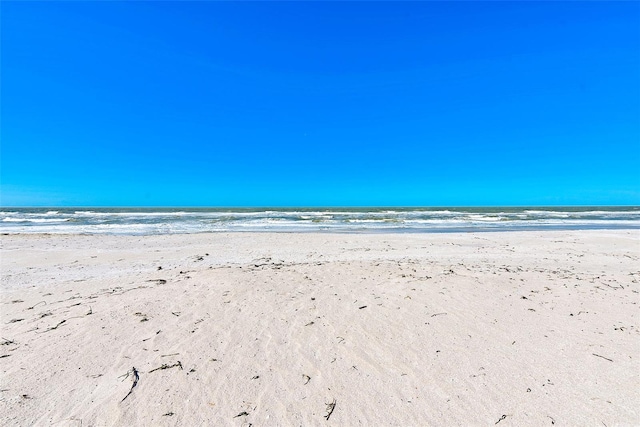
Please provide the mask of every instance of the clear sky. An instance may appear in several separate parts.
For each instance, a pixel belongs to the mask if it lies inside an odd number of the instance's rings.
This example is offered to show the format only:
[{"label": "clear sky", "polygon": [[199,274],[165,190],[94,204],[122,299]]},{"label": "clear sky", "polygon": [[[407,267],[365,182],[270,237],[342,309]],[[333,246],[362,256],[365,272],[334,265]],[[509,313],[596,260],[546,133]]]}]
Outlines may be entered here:
[{"label": "clear sky", "polygon": [[1,6],[1,205],[58,206],[379,206],[640,204],[640,2],[316,2],[175,2],[3,2]]}]

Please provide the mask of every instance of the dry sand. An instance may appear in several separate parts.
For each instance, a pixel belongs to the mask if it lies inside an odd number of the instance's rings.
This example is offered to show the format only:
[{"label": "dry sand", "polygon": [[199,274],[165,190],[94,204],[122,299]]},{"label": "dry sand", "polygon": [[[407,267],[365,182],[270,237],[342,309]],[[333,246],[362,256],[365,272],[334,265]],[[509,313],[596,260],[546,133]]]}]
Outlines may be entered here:
[{"label": "dry sand", "polygon": [[640,337],[639,332],[640,232],[622,231],[550,231],[444,234],[362,234],[237,233],[157,236],[10,235],[1,237],[2,268],[0,366],[0,424],[4,426],[47,425],[93,426],[112,425],[348,426],[367,425],[591,426],[640,425]]}]

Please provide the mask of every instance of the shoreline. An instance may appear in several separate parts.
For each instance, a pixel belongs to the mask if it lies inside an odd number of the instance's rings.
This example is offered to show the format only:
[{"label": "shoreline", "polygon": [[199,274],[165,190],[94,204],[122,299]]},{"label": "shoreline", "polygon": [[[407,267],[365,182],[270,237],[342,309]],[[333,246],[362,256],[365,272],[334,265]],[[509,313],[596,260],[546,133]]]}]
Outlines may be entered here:
[{"label": "shoreline", "polygon": [[211,230],[188,232],[168,232],[162,233],[158,232],[142,233],[104,232],[44,232],[40,231],[30,232],[19,231],[15,232],[0,231],[0,236],[95,236],[99,237],[110,236],[132,237],[209,235],[234,234],[305,234],[371,235],[421,234],[425,235],[434,234],[468,234],[501,233],[564,232],[617,231],[640,232],[640,223],[636,226],[623,225],[617,226],[604,225],[584,226],[580,225],[572,226],[563,225],[555,226],[522,226],[510,228],[506,227],[481,228],[461,227],[424,229],[416,228],[375,228],[349,229],[349,227],[339,228],[315,229],[311,227],[295,229],[260,229],[250,230],[246,229],[230,230]]},{"label": "shoreline", "polygon": [[621,230],[428,233],[312,233],[226,232],[135,236],[117,235],[36,234],[4,235],[0,238],[2,262],[0,373],[0,419],[3,425],[47,424],[62,425],[194,425],[203,424],[244,425],[399,424],[410,425],[550,425],[551,421],[569,425],[636,425],[640,423],[640,334],[638,316],[640,237],[637,229]]}]

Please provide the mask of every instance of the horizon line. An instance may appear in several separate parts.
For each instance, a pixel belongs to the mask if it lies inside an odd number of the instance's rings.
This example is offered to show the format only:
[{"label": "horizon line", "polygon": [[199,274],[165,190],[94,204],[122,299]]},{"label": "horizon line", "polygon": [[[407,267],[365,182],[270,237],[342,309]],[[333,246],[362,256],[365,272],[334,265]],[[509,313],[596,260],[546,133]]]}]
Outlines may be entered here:
[{"label": "horizon line", "polygon": [[267,210],[290,209],[386,209],[384,208],[417,209],[458,208],[563,208],[578,208],[599,207],[614,208],[618,207],[623,208],[640,208],[640,204],[534,204],[500,205],[281,205],[277,206],[261,205],[76,205],[58,206],[54,205],[30,206],[11,205],[7,206],[0,204],[0,209],[4,209],[8,208],[15,209],[99,209],[244,209]]}]

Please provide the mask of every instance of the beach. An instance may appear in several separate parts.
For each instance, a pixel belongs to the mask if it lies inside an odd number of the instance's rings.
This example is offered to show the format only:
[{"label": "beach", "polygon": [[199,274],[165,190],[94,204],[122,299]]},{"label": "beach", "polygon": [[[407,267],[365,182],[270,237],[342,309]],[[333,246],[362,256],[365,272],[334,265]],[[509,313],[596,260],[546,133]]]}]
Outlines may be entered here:
[{"label": "beach", "polygon": [[6,426],[46,425],[76,426],[161,425],[297,426],[301,425],[506,426],[640,426],[640,230],[634,229],[611,230],[552,230],[428,233],[231,232],[152,235],[17,234],[1,235],[0,424]]}]

